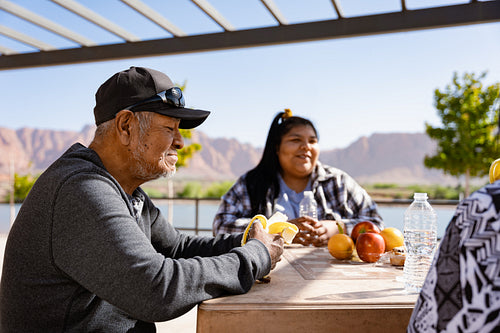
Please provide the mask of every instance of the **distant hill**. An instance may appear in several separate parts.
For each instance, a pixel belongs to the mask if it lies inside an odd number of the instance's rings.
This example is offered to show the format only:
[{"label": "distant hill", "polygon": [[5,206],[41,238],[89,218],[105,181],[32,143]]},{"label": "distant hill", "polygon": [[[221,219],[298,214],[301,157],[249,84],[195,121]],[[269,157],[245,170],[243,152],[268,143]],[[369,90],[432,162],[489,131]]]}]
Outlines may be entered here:
[{"label": "distant hill", "polygon": [[[346,171],[362,184],[393,183],[402,185],[413,184],[456,184],[456,178],[443,175],[441,171],[425,169],[423,159],[426,154],[432,154],[437,146],[424,134],[390,133],[388,134],[374,134],[368,137],[362,137],[344,149],[325,150],[321,152],[320,160],[324,163],[337,167]],[[81,132],[48,130],[25,128],[16,130],[0,127],[0,180],[6,180],[8,173],[11,158],[18,173],[37,172],[45,169],[73,143],[78,141],[86,145],[93,139],[94,126],[86,126]],[[200,143],[202,148],[189,163],[189,167],[180,169],[176,177],[180,179],[233,180],[256,165],[260,159],[261,150],[249,144],[243,144],[235,139],[219,138],[211,138],[200,131],[194,131],[192,141]]]},{"label": "distant hill", "polygon": [[91,126],[86,126],[80,132],[70,131],[61,131],[40,129],[24,128],[16,130],[0,127],[0,175],[4,176],[9,174],[9,169],[12,160],[17,173],[23,174],[29,172],[37,172],[45,169],[63,152],[74,142],[89,143],[93,137],[95,127]]},{"label": "distant hill", "polygon": [[402,185],[415,184],[457,184],[457,177],[446,176],[438,169],[428,169],[423,165],[424,156],[436,153],[436,144],[424,133],[391,133],[389,134],[374,134],[368,137],[362,137],[344,149],[338,149],[322,152],[320,159],[325,163],[339,168],[346,171],[360,183],[393,183]]}]

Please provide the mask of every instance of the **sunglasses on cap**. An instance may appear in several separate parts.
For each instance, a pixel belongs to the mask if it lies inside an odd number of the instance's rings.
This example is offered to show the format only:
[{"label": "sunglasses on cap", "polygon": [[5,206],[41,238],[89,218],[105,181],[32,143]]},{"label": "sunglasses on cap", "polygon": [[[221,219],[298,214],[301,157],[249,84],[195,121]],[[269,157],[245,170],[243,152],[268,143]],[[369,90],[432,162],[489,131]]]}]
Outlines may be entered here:
[{"label": "sunglasses on cap", "polygon": [[159,101],[164,103],[170,106],[180,108],[185,106],[185,102],[183,94],[181,89],[177,87],[174,87],[167,90],[160,92],[154,96],[145,100],[139,102],[125,108],[124,109],[132,110],[132,109],[142,105],[150,103]]}]

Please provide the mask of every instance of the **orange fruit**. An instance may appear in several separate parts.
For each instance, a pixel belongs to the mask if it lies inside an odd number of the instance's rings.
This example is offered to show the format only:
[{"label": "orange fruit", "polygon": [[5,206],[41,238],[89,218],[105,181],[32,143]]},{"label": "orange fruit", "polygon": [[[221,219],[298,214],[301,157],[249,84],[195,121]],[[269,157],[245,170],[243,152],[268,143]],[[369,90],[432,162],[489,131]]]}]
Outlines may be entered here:
[{"label": "orange fruit", "polygon": [[394,247],[404,246],[404,238],[403,233],[398,229],[393,227],[389,227],[384,229],[380,232],[380,234],[383,238],[385,243],[385,251],[391,251]]},{"label": "orange fruit", "polygon": [[328,249],[331,255],[335,258],[341,260],[350,259],[354,250],[355,246],[352,238],[345,234],[335,234],[329,239],[328,244]]}]

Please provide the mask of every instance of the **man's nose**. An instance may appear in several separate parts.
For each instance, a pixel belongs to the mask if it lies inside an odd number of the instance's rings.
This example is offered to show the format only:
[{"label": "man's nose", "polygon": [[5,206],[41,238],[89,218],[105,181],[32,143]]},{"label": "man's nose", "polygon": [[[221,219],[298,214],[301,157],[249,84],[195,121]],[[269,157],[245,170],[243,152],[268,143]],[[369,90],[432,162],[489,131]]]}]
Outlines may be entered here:
[{"label": "man's nose", "polygon": [[179,130],[180,129],[177,129],[175,135],[174,134],[174,139],[172,144],[176,150],[182,149],[184,146],[184,140]]}]

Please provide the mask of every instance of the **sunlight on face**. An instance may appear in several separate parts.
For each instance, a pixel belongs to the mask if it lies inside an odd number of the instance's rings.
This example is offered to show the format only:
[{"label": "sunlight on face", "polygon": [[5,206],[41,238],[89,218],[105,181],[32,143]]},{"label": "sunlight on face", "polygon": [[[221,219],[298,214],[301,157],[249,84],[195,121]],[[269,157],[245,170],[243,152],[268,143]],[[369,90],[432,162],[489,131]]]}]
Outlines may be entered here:
[{"label": "sunlight on face", "polygon": [[171,178],[175,175],[176,171],[175,163],[172,170],[172,166],[168,167],[164,160],[166,159],[162,156],[159,163],[151,163],[144,158],[146,153],[146,149],[144,145],[139,145],[137,149],[132,152],[132,157],[135,162],[133,171],[136,176],[141,179],[146,180],[151,180],[156,179],[162,177]]},{"label": "sunlight on face", "polygon": [[294,126],[287,134],[282,137],[280,145],[278,148],[277,153],[282,171],[285,176],[298,177],[300,178],[309,176],[312,172],[316,164],[319,154],[319,149],[318,140],[312,127],[306,125]]},{"label": "sunlight on face", "polygon": [[183,140],[178,128],[179,120],[175,118],[154,114],[150,127],[143,132],[138,132],[137,141],[131,155],[132,158],[135,163],[132,171],[137,178],[144,180],[151,180],[163,177],[171,178],[176,172],[177,150],[183,148]]}]

